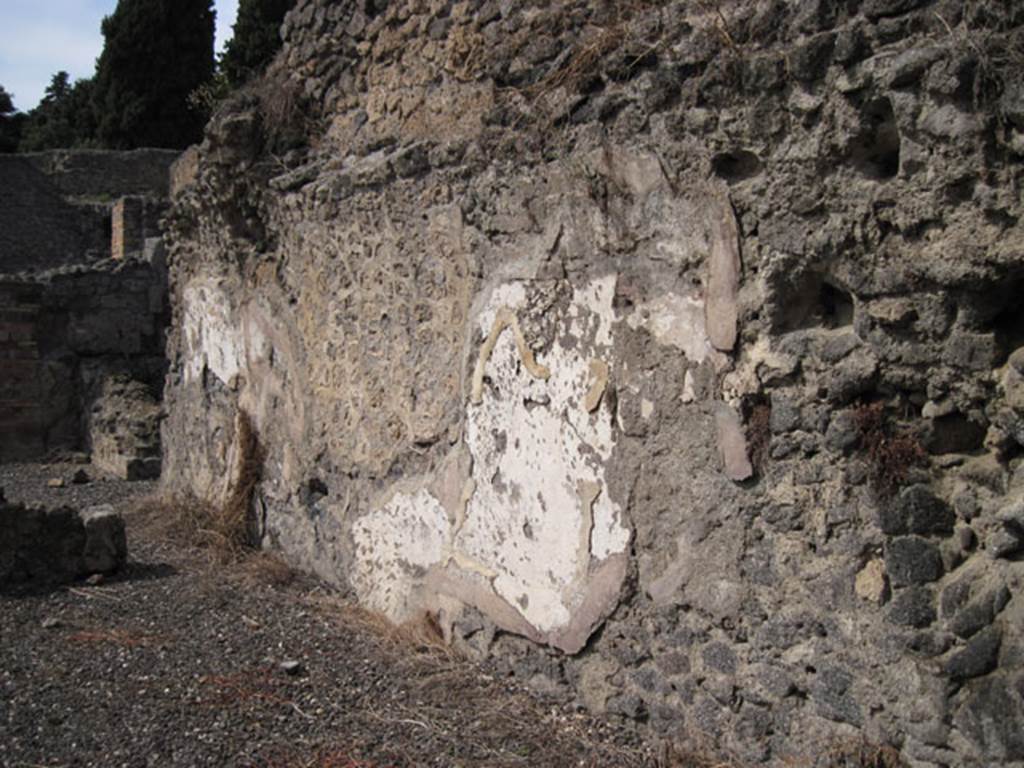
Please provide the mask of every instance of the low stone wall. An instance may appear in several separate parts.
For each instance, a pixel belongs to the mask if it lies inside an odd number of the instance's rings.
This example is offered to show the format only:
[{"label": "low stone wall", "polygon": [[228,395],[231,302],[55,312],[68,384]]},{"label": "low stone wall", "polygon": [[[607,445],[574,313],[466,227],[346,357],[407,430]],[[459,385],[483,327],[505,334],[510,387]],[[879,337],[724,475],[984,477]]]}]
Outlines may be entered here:
[{"label": "low stone wall", "polygon": [[81,511],[69,507],[47,508],[7,503],[0,491],[0,591],[29,583],[36,585],[68,582],[97,573],[110,574],[123,567],[127,557],[127,544],[123,519],[108,505],[94,507]]}]

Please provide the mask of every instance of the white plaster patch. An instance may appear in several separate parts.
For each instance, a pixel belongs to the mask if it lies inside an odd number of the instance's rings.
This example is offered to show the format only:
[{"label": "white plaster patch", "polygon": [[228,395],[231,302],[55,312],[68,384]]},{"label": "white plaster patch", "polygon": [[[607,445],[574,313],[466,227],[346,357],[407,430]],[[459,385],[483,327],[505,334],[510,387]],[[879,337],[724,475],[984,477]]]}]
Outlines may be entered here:
[{"label": "white plaster patch", "polygon": [[232,319],[231,304],[226,294],[217,287],[209,284],[193,283],[185,287],[183,299],[184,310],[183,325],[185,382],[190,383],[201,378],[205,367],[226,384],[230,384],[238,374],[244,356],[242,335]]},{"label": "white plaster patch", "polygon": [[681,350],[689,360],[698,363],[702,362],[714,352],[706,330],[704,302],[699,298],[668,293],[657,297],[637,307],[627,319],[628,324],[635,329],[645,327],[660,343],[673,346]]},{"label": "white plaster patch", "polygon": [[[537,361],[551,371],[548,380],[536,379],[525,370],[512,333],[503,334],[494,346],[485,367],[489,383],[479,405],[469,405],[465,438],[473,460],[475,491],[467,504],[465,520],[455,536],[454,548],[494,572],[493,590],[515,608],[539,631],[547,632],[567,626],[584,593],[591,558],[601,561],[626,549],[630,533],[605,488],[605,467],[613,448],[611,415],[605,407],[590,412],[583,406],[592,381],[591,360],[610,357],[615,277],[608,275],[574,292],[572,304],[563,321],[574,340],[566,346],[558,339]],[[486,337],[498,312],[505,307],[514,313],[525,311],[526,293],[524,285],[512,282],[495,291],[476,321]]]},{"label": "white plaster patch", "polygon": [[439,501],[424,488],[412,494],[397,494],[383,507],[360,518],[351,528],[355,550],[355,563],[352,573],[352,582],[361,603],[397,622],[410,618],[411,609],[409,598],[416,585],[427,569],[443,560],[450,535],[450,523],[447,513]]},{"label": "white plaster patch", "polygon": [[681,397],[681,401],[686,405],[695,401],[696,397],[693,374],[690,370],[687,370],[684,377],[683,389]]}]

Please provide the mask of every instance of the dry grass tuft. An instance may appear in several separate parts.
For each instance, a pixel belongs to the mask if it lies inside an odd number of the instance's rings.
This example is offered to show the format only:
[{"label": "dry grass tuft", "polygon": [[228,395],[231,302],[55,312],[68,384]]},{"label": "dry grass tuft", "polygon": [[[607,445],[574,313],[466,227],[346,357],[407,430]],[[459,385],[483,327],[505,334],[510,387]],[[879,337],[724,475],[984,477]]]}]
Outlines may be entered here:
[{"label": "dry grass tuft", "polygon": [[818,761],[814,765],[820,765],[824,768],[906,768],[906,763],[901,757],[898,751],[891,747],[874,745],[864,742],[851,741],[838,744],[827,750],[823,756],[823,761]]},{"label": "dry grass tuft", "polygon": [[[1024,27],[1021,23],[1024,15],[1015,4],[989,0],[966,0],[956,10],[958,18],[948,17],[937,11],[933,13],[942,30],[955,46],[975,61],[978,75],[974,78],[972,98],[976,109],[996,104],[999,98],[1007,89],[1017,83],[1024,68]],[[1006,119],[1000,107],[996,106],[996,114],[1002,121]]]},{"label": "dry grass tuft", "polygon": [[620,51],[632,60],[634,66],[666,44],[661,20],[652,25],[643,23],[652,11],[659,11],[667,4],[662,0],[622,0],[614,4],[611,17],[595,26],[594,31],[579,42],[568,56],[560,60],[557,66],[532,85],[511,90],[521,99],[520,119],[539,121],[543,126],[550,127],[564,117],[565,101],[575,94],[582,92],[595,78],[612,55]]},{"label": "dry grass tuft", "polygon": [[878,402],[859,406],[854,412],[861,445],[871,462],[872,468],[871,482],[876,493],[883,498],[890,498],[903,486],[912,469],[927,464],[927,456],[919,441],[909,434],[895,434],[885,414],[883,404]]},{"label": "dry grass tuft", "polygon": [[245,411],[239,411],[236,420],[235,444],[237,471],[226,500],[217,517],[218,533],[225,538],[227,545],[237,549],[252,547],[258,542],[258,531],[252,511],[254,493],[262,475],[265,454],[250,416]]},{"label": "dry grass tuft", "polygon": [[249,586],[264,585],[276,588],[284,588],[293,584],[299,577],[295,570],[279,556],[272,552],[259,550],[246,553],[244,557],[239,564],[239,576],[242,582]]},{"label": "dry grass tuft", "polygon": [[297,756],[285,750],[279,750],[266,754],[260,758],[253,768],[390,768],[389,766],[353,757],[350,749],[338,745],[330,747],[320,747],[307,756]]},{"label": "dry grass tuft", "polygon": [[311,141],[318,132],[317,122],[311,114],[311,108],[298,81],[288,76],[287,72],[272,67],[262,79],[258,80],[254,86],[263,133],[268,150],[273,153],[281,152],[303,146]]},{"label": "dry grass tuft", "polygon": [[[204,550],[220,562],[241,561],[258,543],[257,522],[252,511],[254,494],[261,477],[265,455],[250,418],[240,411],[236,421],[235,461],[234,478],[222,505],[216,505],[187,494],[149,496],[136,501],[130,515],[134,525],[141,528],[149,540],[171,542],[182,546]],[[253,575],[262,572],[271,580],[284,578],[283,563],[268,555],[251,563]]]},{"label": "dry grass tuft", "polygon": [[227,675],[204,675],[197,680],[207,691],[203,702],[212,706],[230,706],[256,700],[274,704],[291,704],[291,700],[277,693],[273,668],[265,667]]},{"label": "dry grass tuft", "polygon": [[155,495],[140,499],[135,502],[129,516],[132,526],[143,531],[144,538],[150,541],[169,543],[201,552],[214,562],[223,563],[240,561],[246,553],[237,531],[232,528],[234,520],[225,514],[223,509],[188,495]]},{"label": "dry grass tuft", "polygon": [[[439,755],[460,756],[455,765],[494,768],[569,765],[575,766],[637,768],[657,765],[649,751],[639,743],[617,744],[595,737],[594,729],[601,727],[591,719],[543,704],[515,683],[489,674],[485,669],[466,662],[444,642],[435,620],[427,615],[397,628],[382,618],[348,602],[325,596],[310,597],[317,609],[335,621],[357,631],[368,647],[368,654],[385,660],[390,675],[403,680],[405,703],[377,711],[368,709],[361,713],[367,729],[387,731],[398,728],[415,728],[419,738]],[[466,729],[451,705],[457,700],[459,712],[473,712],[473,728]]]},{"label": "dry grass tuft", "polygon": [[771,416],[771,405],[767,398],[760,398],[744,408],[746,415],[746,436],[750,461],[757,472],[761,474],[768,458],[771,440],[770,420]]}]

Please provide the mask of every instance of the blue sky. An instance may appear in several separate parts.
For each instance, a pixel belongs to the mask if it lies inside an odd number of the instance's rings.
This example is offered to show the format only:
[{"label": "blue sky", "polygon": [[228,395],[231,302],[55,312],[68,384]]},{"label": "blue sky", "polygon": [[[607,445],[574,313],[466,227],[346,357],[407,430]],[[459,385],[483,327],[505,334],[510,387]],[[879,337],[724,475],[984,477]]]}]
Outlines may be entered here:
[{"label": "blue sky", "polygon": [[[38,103],[53,74],[60,70],[67,70],[73,79],[92,76],[103,42],[100,28],[101,20],[115,9],[118,0],[0,0],[0,85],[13,94],[16,108],[26,112]],[[237,0],[214,0],[217,11],[217,49],[221,50],[225,38],[230,35],[237,11]]]}]

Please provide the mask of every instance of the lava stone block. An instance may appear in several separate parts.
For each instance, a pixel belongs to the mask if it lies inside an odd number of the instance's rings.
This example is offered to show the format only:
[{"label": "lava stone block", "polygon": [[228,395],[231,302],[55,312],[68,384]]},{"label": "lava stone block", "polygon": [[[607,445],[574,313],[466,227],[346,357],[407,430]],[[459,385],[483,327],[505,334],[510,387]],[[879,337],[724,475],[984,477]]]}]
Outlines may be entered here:
[{"label": "lava stone block", "polygon": [[887,571],[894,586],[903,586],[931,582],[940,578],[943,574],[942,560],[938,547],[926,539],[916,536],[904,536],[891,539],[886,545],[884,557]]}]

